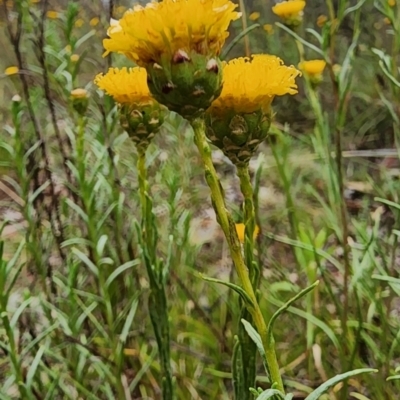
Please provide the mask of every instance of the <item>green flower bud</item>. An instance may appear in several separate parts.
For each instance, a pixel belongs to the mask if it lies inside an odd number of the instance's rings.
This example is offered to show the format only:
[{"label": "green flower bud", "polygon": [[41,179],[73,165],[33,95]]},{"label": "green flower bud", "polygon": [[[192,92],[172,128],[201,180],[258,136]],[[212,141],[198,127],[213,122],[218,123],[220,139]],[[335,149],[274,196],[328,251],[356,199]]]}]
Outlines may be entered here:
[{"label": "green flower bud", "polygon": [[220,94],[222,89],[222,69],[220,60],[217,58],[211,58],[193,51],[189,54],[182,50],[180,50],[174,54],[172,61],[166,60],[160,64],[156,63],[150,64],[146,67],[148,75],[148,84],[150,91],[155,99],[160,103],[165,105],[169,109],[178,113],[184,117],[190,119],[202,114]]}]

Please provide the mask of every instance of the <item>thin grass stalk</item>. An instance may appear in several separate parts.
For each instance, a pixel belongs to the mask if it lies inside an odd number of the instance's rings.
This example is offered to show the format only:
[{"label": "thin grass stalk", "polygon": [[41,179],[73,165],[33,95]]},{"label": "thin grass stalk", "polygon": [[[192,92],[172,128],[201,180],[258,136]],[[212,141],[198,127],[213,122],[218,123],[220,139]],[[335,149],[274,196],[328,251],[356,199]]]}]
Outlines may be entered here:
[{"label": "thin grass stalk", "polygon": [[[237,175],[239,178],[241,191],[244,197],[244,215],[243,222],[245,226],[244,254],[247,265],[249,269],[249,275],[254,291],[256,291],[258,286],[260,273],[258,265],[254,260],[254,241],[255,219],[254,195],[249,172],[248,165],[244,166],[237,166]],[[256,371],[256,359],[257,349],[255,344],[247,333],[243,324],[239,322],[238,331],[239,341],[239,345],[235,347],[239,353],[234,355],[234,358],[241,357],[241,369],[242,377],[240,387],[242,390],[235,396],[239,400],[251,399],[253,395],[249,391],[249,387],[255,387]],[[251,323],[253,322],[251,315],[241,300],[240,321],[244,319]]]},{"label": "thin grass stalk", "polygon": [[157,246],[158,238],[156,225],[152,207],[152,200],[150,196],[149,184],[147,179],[146,156],[145,151],[139,149],[138,155],[137,166],[139,186],[139,192],[142,211],[142,242],[144,257],[144,261],[150,284],[150,292],[148,302],[150,317],[157,343],[161,370],[162,382],[162,395],[163,400],[175,400],[174,391],[173,376],[170,361],[170,335],[168,306],[166,292],[166,278],[161,261],[157,259]]},{"label": "thin grass stalk", "polygon": [[265,352],[269,370],[271,382],[275,383],[276,389],[284,393],[284,388],[274,347],[272,342],[268,340],[267,333],[267,327],[255,294],[251,280],[241,252],[241,247],[234,222],[226,206],[222,188],[212,161],[211,152],[205,133],[205,126],[204,121],[201,117],[193,120],[192,125],[194,132],[194,140],[204,164],[206,181],[211,191],[211,195],[213,206],[222,229],[227,240],[233,262],[241,283],[242,288],[247,294],[252,304],[247,304],[247,308],[253,319],[254,324],[261,338]]}]

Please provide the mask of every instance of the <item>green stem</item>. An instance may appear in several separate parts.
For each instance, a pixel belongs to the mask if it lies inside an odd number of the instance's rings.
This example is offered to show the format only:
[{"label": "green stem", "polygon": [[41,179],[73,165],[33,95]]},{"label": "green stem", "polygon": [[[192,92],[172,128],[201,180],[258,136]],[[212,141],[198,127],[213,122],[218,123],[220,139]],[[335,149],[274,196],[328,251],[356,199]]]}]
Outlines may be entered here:
[{"label": "green stem", "polygon": [[144,150],[138,148],[138,159],[137,164],[139,187],[139,192],[142,210],[142,237],[144,249],[144,260],[150,284],[150,293],[148,302],[149,312],[159,352],[162,380],[162,392],[163,400],[174,400],[173,377],[170,361],[170,337],[168,305],[165,287],[165,279],[162,264],[157,258],[157,232],[155,224],[154,215],[152,212],[152,201],[149,195],[149,186],[147,178],[147,171],[145,163],[146,159]]},{"label": "green stem", "polygon": [[[244,197],[244,203],[243,212],[244,216],[243,220],[245,227],[244,253],[247,266],[248,266],[250,278],[253,288],[256,292],[259,282],[259,269],[257,264],[254,260],[254,246],[255,216],[254,195],[249,172],[248,165],[237,166],[237,175],[239,178],[241,191]],[[243,388],[236,398],[242,400],[253,398],[248,388],[255,387],[256,371],[256,359],[257,349],[255,344],[247,333],[243,324],[239,322],[238,332],[240,348],[243,378],[242,376],[243,383],[242,387],[238,387],[238,391]],[[241,316],[240,321],[244,319],[252,323],[252,318],[244,304],[241,304]]]},{"label": "green stem", "polygon": [[276,388],[284,394],[284,389],[275,351],[274,347],[267,337],[267,327],[257,300],[250,277],[241,252],[241,245],[236,230],[234,222],[226,207],[222,188],[212,161],[211,151],[206,138],[204,120],[201,118],[197,118],[192,121],[192,125],[194,132],[194,139],[204,164],[206,180],[211,190],[211,197],[218,221],[226,237],[232,259],[243,289],[248,295],[253,304],[248,306],[248,310],[252,317],[257,330],[262,340],[270,373],[271,382],[276,384]]}]

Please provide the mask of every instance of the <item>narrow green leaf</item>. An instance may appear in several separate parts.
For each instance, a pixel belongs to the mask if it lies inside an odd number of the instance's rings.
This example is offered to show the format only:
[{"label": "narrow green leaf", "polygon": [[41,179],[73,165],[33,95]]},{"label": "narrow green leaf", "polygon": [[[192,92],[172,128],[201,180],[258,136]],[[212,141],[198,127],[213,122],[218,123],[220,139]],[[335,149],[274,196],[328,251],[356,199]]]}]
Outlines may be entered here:
[{"label": "narrow green leaf", "polygon": [[46,348],[46,346],[42,345],[37,352],[33,360],[30,365],[26,378],[26,385],[28,389],[30,389],[32,385],[33,381],[35,375],[43,355]]},{"label": "narrow green leaf", "polygon": [[340,374],[330,379],[321,385],[315,390],[307,396],[305,400],[318,400],[320,396],[337,383],[347,379],[350,377],[364,373],[374,373],[379,371],[371,368],[364,368],[362,369],[358,369],[346,372],[347,373]]},{"label": "narrow green leaf", "polygon": [[261,24],[254,24],[241,31],[229,44],[225,46],[225,50],[221,53],[220,60],[224,60],[229,53],[233,48],[239,41],[253,30],[261,26],[259,25]]},{"label": "narrow green leaf", "polygon": [[99,272],[98,269],[98,267],[90,260],[88,256],[76,248],[72,248],[72,253],[76,255],[89,269],[97,278]]},{"label": "narrow green leaf", "polygon": [[255,344],[262,358],[266,372],[268,373],[268,365],[264,347],[262,341],[262,340],[259,334],[253,327],[249,322],[244,319],[241,319],[241,321],[244,326],[246,331]]},{"label": "narrow green leaf", "polygon": [[394,380],[398,380],[400,379],[400,375],[392,375],[394,376],[390,376],[385,380],[388,381]]},{"label": "narrow green leaf", "polygon": [[105,286],[108,288],[111,284],[120,274],[129,269],[139,264],[139,260],[132,260],[125,263],[117,268],[110,274],[105,283]]},{"label": "narrow green leaf", "polygon": [[125,344],[127,338],[132,325],[133,320],[137,310],[138,304],[139,303],[138,298],[134,298],[132,301],[131,306],[129,313],[127,317],[119,338],[122,343]]},{"label": "narrow green leaf", "polygon": [[275,312],[271,318],[268,324],[267,330],[267,334],[268,340],[270,340],[272,335],[273,327],[274,324],[276,320],[279,316],[281,314],[285,311],[296,301],[307,294],[309,292],[315,288],[319,283],[319,281],[316,281],[315,283],[304,289],[286,303]]},{"label": "narrow green leaf", "polygon": [[251,299],[248,294],[244,291],[244,289],[239,286],[232,283],[213,278],[207,277],[201,274],[200,273],[200,277],[205,280],[209,282],[218,283],[228,287],[232,289],[238,293],[248,306],[254,307],[253,303]]}]

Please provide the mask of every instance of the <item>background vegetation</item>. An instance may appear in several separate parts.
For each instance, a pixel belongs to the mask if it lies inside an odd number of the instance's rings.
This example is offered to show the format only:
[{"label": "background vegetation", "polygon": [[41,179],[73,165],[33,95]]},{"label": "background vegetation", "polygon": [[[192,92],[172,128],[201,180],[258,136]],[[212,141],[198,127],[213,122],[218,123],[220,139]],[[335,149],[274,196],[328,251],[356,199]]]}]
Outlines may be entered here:
[{"label": "background vegetation", "polygon": [[[119,18],[129,3],[115,1],[109,6],[99,1],[22,1],[0,0],[0,169],[0,217],[2,224],[0,254],[0,399],[159,399],[161,383],[156,346],[148,316],[147,301],[149,285],[140,256],[139,203],[135,148],[117,122],[115,105],[93,86],[93,77],[110,66],[121,66],[126,62],[117,56],[102,58],[102,42],[111,17]],[[280,305],[319,278],[319,286],[279,317],[274,333],[285,385],[300,400],[331,376],[356,368],[371,367],[380,370],[376,374],[357,377],[335,387],[321,399],[395,400],[400,390],[396,368],[400,366],[399,192],[400,84],[399,71],[400,29],[400,3],[382,0],[308,2],[302,24],[294,33],[278,23],[271,11],[272,2],[255,0],[241,4],[243,19],[234,23],[227,45],[247,26],[252,29],[232,47],[226,58],[261,52],[279,55],[289,66],[305,59],[325,58],[328,62],[321,84],[314,87],[307,78],[299,79],[299,94],[275,100],[276,115],[269,141],[261,146],[251,165],[257,196],[259,233],[256,252],[263,270],[260,291],[262,310],[268,319]],[[179,399],[232,399],[231,355],[240,307],[235,292],[202,280],[199,274],[236,281],[226,245],[214,216],[201,165],[188,124],[176,115],[168,119],[148,151],[149,178],[159,233],[158,252],[167,272],[172,346],[171,362]],[[216,150],[213,158],[237,222],[242,221],[242,199],[233,166]],[[91,98],[85,118],[74,110],[69,92],[77,87],[86,88]],[[258,387],[270,387],[260,362]],[[10,66],[18,66],[19,74],[10,74]]]}]

